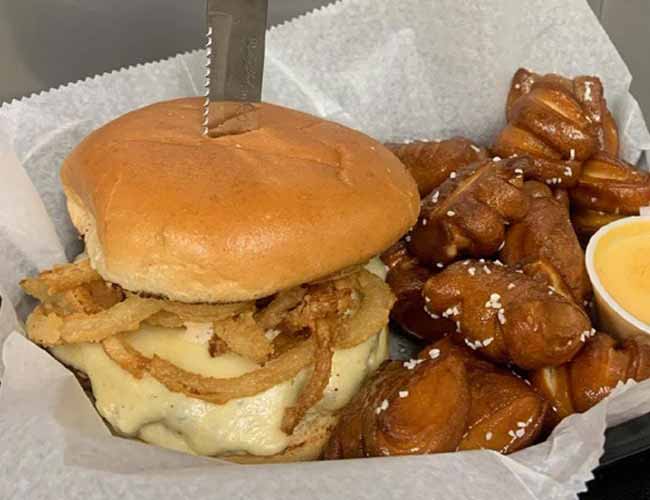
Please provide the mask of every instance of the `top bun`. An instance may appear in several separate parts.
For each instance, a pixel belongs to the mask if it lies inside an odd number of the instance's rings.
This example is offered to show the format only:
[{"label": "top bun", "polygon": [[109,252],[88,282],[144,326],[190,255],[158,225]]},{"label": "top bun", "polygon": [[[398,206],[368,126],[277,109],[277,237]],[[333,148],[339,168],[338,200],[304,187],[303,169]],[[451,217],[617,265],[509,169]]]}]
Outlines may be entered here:
[{"label": "top bun", "polygon": [[417,186],[398,159],[380,144],[362,133],[313,116],[271,104],[255,104],[259,129],[215,138],[201,136],[203,98],[187,98],[157,103],[122,116],[91,133],[74,150],[63,164],[61,175],[71,219],[84,238],[92,266],[106,279],[127,289],[159,295],[184,302],[222,302],[250,300],[326,276],[343,268],[365,262],[393,243],[415,223],[420,208]]}]

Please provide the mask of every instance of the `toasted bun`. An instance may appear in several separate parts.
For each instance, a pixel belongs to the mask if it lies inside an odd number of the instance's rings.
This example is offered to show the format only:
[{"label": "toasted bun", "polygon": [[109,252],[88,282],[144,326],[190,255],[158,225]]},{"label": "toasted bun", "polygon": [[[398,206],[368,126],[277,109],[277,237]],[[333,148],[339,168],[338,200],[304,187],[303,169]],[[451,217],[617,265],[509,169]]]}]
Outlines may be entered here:
[{"label": "toasted bun", "polygon": [[255,105],[259,128],[250,132],[213,138],[201,136],[202,98],[189,98],[158,103],[124,115],[90,134],[65,161],[61,174],[71,219],[84,238],[92,265],[107,280],[131,290],[152,293],[187,302],[216,302],[249,300],[316,279],[367,260],[393,243],[416,222],[420,203],[416,185],[397,158],[377,142],[357,131],[299,112],[268,104]]},{"label": "toasted bun", "polygon": [[338,416],[331,414],[322,414],[303,420],[295,430],[291,437],[289,445],[283,452],[269,456],[241,455],[232,455],[220,457],[226,460],[242,464],[284,463],[302,461],[310,461],[319,459],[338,421]]}]

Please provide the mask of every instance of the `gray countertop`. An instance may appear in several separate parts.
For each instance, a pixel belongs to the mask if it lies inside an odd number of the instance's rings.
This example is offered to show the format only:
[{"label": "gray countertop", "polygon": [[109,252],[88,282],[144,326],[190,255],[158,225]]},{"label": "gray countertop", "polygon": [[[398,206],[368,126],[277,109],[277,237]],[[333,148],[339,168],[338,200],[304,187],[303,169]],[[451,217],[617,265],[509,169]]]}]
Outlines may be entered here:
[{"label": "gray countertop", "polygon": [[[0,102],[16,98],[89,76],[133,64],[165,58],[180,52],[196,49],[204,44],[204,0],[0,0]],[[648,38],[650,23],[650,0],[588,0],[629,66],[635,78],[632,90],[644,109],[646,116],[650,116],[650,48]],[[270,0],[269,24],[273,25],[327,3],[331,0]]]}]

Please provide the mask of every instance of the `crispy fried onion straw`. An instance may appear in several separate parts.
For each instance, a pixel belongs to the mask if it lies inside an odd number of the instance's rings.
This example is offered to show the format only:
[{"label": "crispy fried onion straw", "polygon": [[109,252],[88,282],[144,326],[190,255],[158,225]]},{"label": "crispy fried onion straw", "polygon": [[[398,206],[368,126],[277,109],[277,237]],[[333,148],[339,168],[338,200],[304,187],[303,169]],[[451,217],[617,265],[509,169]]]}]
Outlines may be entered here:
[{"label": "crispy fried onion straw", "polygon": [[[142,322],[151,318],[156,318],[155,324],[170,327],[182,327],[185,321],[203,322],[220,321],[251,308],[250,304],[184,304],[152,298],[142,298],[136,295],[130,295],[125,300],[95,314],[75,313],[63,317],[54,312],[50,312],[42,305],[37,307],[27,320],[27,330],[31,339],[45,346],[52,346],[66,343],[97,342],[117,333],[137,330]],[[192,316],[190,312],[195,307],[200,314]],[[169,318],[169,322],[161,321],[161,319]],[[177,312],[183,315],[178,317]]]},{"label": "crispy fried onion straw", "polygon": [[314,351],[314,341],[310,338],[276,358],[268,362],[262,367],[237,377],[227,378],[205,377],[185,370],[155,355],[150,358],[143,355],[128,344],[122,335],[117,335],[104,340],[102,344],[107,355],[116,363],[135,377],[140,379],[146,372],[164,385],[171,391],[184,393],[189,396],[217,404],[224,404],[231,400],[255,395],[295,376],[312,362]]},{"label": "crispy fried onion straw", "polygon": [[39,305],[28,318],[26,324],[29,337],[36,342],[45,346],[52,346],[65,343],[98,342],[118,332],[125,332],[137,330],[141,322],[162,309],[161,301],[132,296],[110,308],[94,314],[75,313],[62,317],[52,311],[48,313],[43,305]]},{"label": "crispy fried onion straw", "polygon": [[306,294],[306,290],[301,287],[296,287],[284,291],[280,291],[266,307],[257,313],[255,319],[264,330],[275,328],[284,318],[286,312],[294,308],[300,304]]},{"label": "crispy fried onion straw", "polygon": [[215,335],[224,341],[230,350],[256,362],[261,363],[267,360],[273,352],[273,345],[266,337],[263,331],[253,318],[252,313],[246,313],[223,321],[214,323],[214,331]]},{"label": "crispy fried onion straw", "polygon": [[78,262],[55,267],[51,270],[45,271],[41,273],[37,276],[23,279],[20,283],[25,292],[43,302],[48,302],[57,294],[77,287],[83,284],[98,280],[102,280],[101,276],[94,270],[90,266],[89,260],[87,259]]},{"label": "crispy fried onion straw", "polygon": [[301,420],[309,409],[323,397],[324,390],[328,386],[332,364],[333,350],[331,329],[327,322],[323,320],[318,320],[313,330],[312,337],[315,343],[314,364],[312,372],[308,381],[300,393],[297,400],[293,406],[286,409],[283,417],[282,426],[282,430],[290,435]]},{"label": "crispy fried onion straw", "polygon": [[156,326],[171,328],[180,328],[184,327],[186,322],[206,323],[219,322],[230,318],[238,314],[255,311],[253,302],[243,302],[227,304],[190,304],[171,301],[161,300],[162,304],[161,310],[146,319],[146,323]]},{"label": "crispy fried onion straw", "polygon": [[[254,310],[254,304],[250,302],[227,304],[189,304],[153,298],[143,298],[131,293],[124,301],[118,302],[107,309],[95,313],[77,312],[63,316],[43,306],[37,307],[27,321],[29,336],[35,341],[47,347],[64,343],[99,342],[115,333],[137,330],[142,321],[166,327],[182,327],[186,321],[203,322],[221,322],[234,316]],[[336,339],[335,347],[341,349],[352,347],[366,340],[385,326],[393,298],[384,282],[367,271],[361,271],[358,276],[362,295],[362,303],[357,313],[344,321]],[[58,267],[51,271],[47,271],[34,278],[28,278],[21,283],[25,291],[44,301],[45,305],[55,304],[67,295],[79,296],[77,288],[88,284],[84,280],[96,280],[99,276],[89,267],[88,260]],[[272,310],[267,314],[258,312],[256,319],[262,329],[277,325],[280,313],[300,300],[305,293],[295,290],[291,292],[281,293],[268,307]],[[256,331],[248,343],[256,342],[256,353],[251,360],[269,356],[269,346]],[[234,335],[223,332],[222,340],[234,345]]]},{"label": "crispy fried onion straw", "polygon": [[251,302],[243,302],[224,304],[191,304],[165,300],[157,299],[161,304],[162,309],[167,312],[175,315],[183,321],[206,322],[220,321],[241,313],[254,310],[254,304]]},{"label": "crispy fried onion straw", "polygon": [[389,313],[395,299],[385,282],[375,275],[363,270],[359,275],[360,291],[362,296],[360,306],[356,314],[345,321],[341,330],[336,337],[335,348],[340,349],[345,349],[353,347],[365,341],[379,332],[387,325]]},{"label": "crispy fried onion straw", "polygon": [[21,285],[26,292],[44,303],[37,307],[27,320],[27,328],[30,338],[46,347],[65,343],[98,342],[116,333],[137,330],[142,321],[168,327],[182,327],[186,321],[203,322],[219,322],[246,311],[254,312],[254,303],[218,304],[188,304],[154,298],[143,298],[131,293],[122,302],[123,294],[119,287],[112,288],[90,267],[89,259],[57,267],[52,270],[43,272],[36,277],[22,280]]}]

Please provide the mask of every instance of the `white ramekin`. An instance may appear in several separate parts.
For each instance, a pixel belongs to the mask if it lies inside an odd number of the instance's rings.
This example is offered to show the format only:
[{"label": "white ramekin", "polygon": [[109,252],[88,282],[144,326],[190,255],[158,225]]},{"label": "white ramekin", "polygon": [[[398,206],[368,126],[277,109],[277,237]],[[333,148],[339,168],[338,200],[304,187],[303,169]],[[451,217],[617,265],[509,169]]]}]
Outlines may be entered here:
[{"label": "white ramekin", "polygon": [[593,286],[594,298],[602,330],[612,335],[624,338],[642,333],[650,335],[650,326],[632,315],[617,303],[604,287],[595,269],[594,260],[595,252],[601,238],[614,228],[642,220],[649,220],[649,216],[633,216],[617,220],[602,227],[593,235],[588,244],[586,251],[586,264],[587,272]]}]

